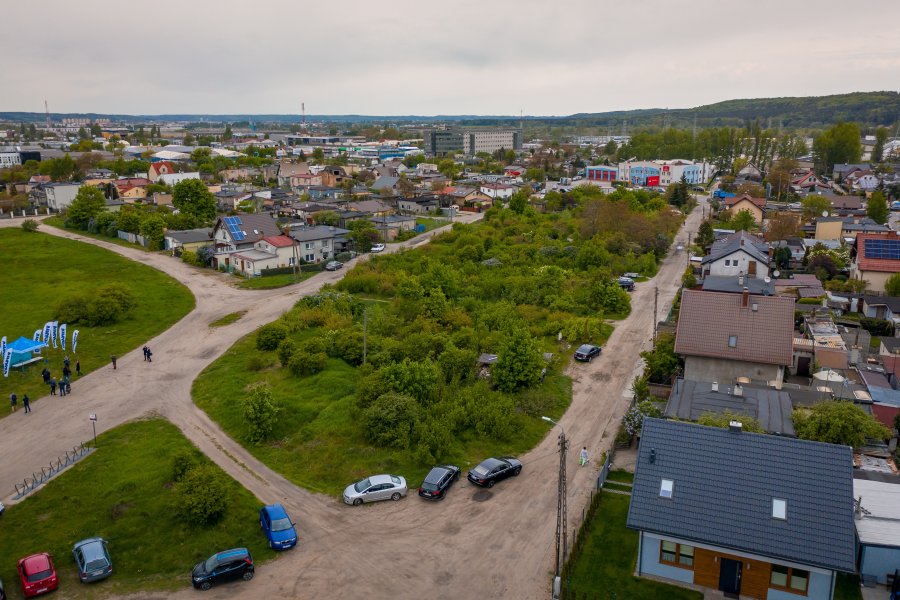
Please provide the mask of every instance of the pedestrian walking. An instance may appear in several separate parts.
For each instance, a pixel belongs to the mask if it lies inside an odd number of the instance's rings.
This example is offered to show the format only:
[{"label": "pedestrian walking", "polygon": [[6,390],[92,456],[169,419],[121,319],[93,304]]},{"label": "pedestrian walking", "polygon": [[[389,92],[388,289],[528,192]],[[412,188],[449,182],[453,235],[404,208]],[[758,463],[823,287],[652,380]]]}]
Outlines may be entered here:
[{"label": "pedestrian walking", "polygon": [[65,381],[61,378],[58,385],[59,393],[60,396],[65,396],[66,394],[65,385]]},{"label": "pedestrian walking", "polygon": [[583,447],[580,453],[580,465],[584,467],[587,463],[589,459],[588,452],[586,447]]},{"label": "pedestrian walking", "polygon": [[17,396],[15,393],[11,393],[10,398],[11,412],[15,412],[17,408]]},{"label": "pedestrian walking", "polygon": [[148,347],[145,345],[142,349],[143,354],[144,358],[144,362],[148,360]]},{"label": "pedestrian walking", "polygon": [[43,380],[45,384],[48,384],[50,379],[50,371],[45,366],[43,370],[42,369],[42,374]]},{"label": "pedestrian walking", "polygon": [[114,370],[116,369],[116,363],[117,359],[116,355],[111,355],[110,359]]},{"label": "pedestrian walking", "polygon": [[26,413],[30,413],[31,411],[30,404],[30,400],[27,394],[24,394],[22,400],[24,411]]},{"label": "pedestrian walking", "polygon": [[65,384],[66,395],[70,395],[71,393],[71,385],[69,381],[66,381]]},{"label": "pedestrian walking", "polygon": [[71,374],[71,370],[68,364],[65,364],[62,372],[65,379],[68,379]]},{"label": "pedestrian walking", "polygon": [[64,358],[64,368],[67,369],[69,368],[70,364],[70,360],[67,354]]},{"label": "pedestrian walking", "polygon": [[146,351],[146,359],[148,362],[152,362],[152,352],[148,347]]},{"label": "pedestrian walking", "polygon": [[55,379],[51,377],[50,382],[49,380],[50,391],[50,395],[56,395],[56,391],[57,383]]},{"label": "pedestrian walking", "polygon": [[81,373],[80,360],[76,360],[75,367],[76,374],[80,377]]}]

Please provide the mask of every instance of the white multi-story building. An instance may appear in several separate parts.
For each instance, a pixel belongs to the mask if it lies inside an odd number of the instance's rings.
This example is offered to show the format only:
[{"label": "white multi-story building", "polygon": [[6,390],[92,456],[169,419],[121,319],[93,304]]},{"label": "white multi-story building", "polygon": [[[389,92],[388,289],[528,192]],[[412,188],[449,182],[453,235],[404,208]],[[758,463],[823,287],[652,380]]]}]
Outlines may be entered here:
[{"label": "white multi-story building", "polygon": [[0,151],[0,168],[8,168],[21,165],[21,154],[17,151]]},{"label": "white multi-story building", "polygon": [[521,150],[522,146],[521,132],[518,130],[511,130],[490,129],[486,130],[468,130],[463,133],[463,150],[466,155],[474,155],[480,152],[493,153],[499,150]]}]

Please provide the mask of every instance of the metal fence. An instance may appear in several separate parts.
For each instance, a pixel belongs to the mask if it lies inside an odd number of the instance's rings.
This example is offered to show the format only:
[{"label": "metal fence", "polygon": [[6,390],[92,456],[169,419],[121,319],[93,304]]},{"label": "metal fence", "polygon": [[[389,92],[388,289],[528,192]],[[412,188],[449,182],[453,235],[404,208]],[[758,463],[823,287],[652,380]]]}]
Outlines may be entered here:
[{"label": "metal fence", "polygon": [[58,456],[55,460],[51,460],[47,466],[41,467],[40,472],[33,472],[31,477],[25,477],[22,483],[15,484],[15,491],[14,500],[19,500],[32,492],[40,486],[45,483],[55,475],[74,464],[83,457],[92,452],[95,448],[81,443],[70,451],[66,451],[63,456]]}]

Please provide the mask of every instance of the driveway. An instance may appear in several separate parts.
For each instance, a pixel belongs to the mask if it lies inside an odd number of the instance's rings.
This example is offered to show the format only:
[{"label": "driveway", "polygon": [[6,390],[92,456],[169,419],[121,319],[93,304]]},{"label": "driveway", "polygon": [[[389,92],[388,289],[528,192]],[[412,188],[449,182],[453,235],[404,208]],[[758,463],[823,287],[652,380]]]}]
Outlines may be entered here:
[{"label": "driveway", "polygon": [[[320,274],[288,288],[263,291],[237,290],[216,274],[198,276],[198,271],[172,258],[127,248],[43,226],[45,232],[94,244],[162,270],[188,286],[197,298],[197,308],[148,344],[154,349],[154,363],[146,364],[137,350],[119,358],[117,371],[107,366],[81,379],[75,395],[41,401],[27,420],[16,415],[0,420],[0,453],[16,459],[0,462],[0,490],[10,494],[16,481],[91,435],[88,413],[98,413],[98,432],[151,412],[166,416],[209,457],[265,503],[282,502],[298,522],[301,540],[297,548],[258,568],[254,582],[238,584],[241,595],[254,598],[338,597],[459,599],[464,598],[546,599],[553,567],[558,462],[555,430],[523,458],[524,473],[489,490],[480,490],[461,480],[443,503],[424,502],[415,497],[356,508],[343,506],[337,499],[307,492],[270,470],[222,432],[191,400],[190,387],[197,375],[241,337],[278,317],[302,296],[315,293],[324,283],[338,281],[346,270]],[[685,267],[685,253],[670,254],[653,281],[636,284],[630,316],[617,324],[600,361],[572,365],[573,402],[560,422],[572,442],[569,457],[570,528],[574,528],[596,478],[596,461],[586,468],[577,466],[577,447],[586,446],[594,459],[611,446],[617,424],[627,408],[630,383],[640,368],[639,352],[649,346],[655,321],[667,313]],[[238,309],[249,312],[233,325],[212,329],[207,324]],[[195,598],[196,592],[187,585],[178,593],[140,594],[140,598]],[[226,586],[207,592],[204,598],[230,598],[237,588]],[[682,231],[698,231],[700,208],[689,216]],[[658,314],[653,314],[655,290],[659,291]],[[405,243],[410,247],[437,230]]]}]

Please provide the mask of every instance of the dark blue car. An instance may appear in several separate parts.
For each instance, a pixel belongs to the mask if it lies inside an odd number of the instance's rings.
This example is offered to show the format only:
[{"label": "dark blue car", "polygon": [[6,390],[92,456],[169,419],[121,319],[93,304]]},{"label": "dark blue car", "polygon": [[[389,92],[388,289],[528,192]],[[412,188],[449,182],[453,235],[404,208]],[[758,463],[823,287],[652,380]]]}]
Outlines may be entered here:
[{"label": "dark blue car", "polygon": [[293,523],[280,503],[272,505],[264,506],[260,511],[260,524],[269,542],[270,547],[274,549],[287,549],[296,545],[298,537]]}]

